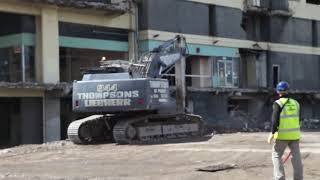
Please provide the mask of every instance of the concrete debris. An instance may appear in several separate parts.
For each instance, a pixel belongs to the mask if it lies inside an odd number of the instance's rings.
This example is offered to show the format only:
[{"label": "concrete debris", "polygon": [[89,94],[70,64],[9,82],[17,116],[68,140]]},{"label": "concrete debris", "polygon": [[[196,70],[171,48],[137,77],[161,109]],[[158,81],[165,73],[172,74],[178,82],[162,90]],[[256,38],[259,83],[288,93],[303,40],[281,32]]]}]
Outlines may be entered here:
[{"label": "concrete debris", "polygon": [[242,131],[248,132],[261,131],[258,128],[258,122],[257,118],[256,118],[252,115],[243,111],[239,110],[233,110],[235,111],[230,111],[230,115],[234,122],[239,124],[240,127]]},{"label": "concrete debris", "polygon": [[211,172],[215,172],[224,170],[235,169],[237,166],[234,164],[216,164],[218,165],[213,165],[202,168],[198,168],[197,171]]},{"label": "concrete debris", "polygon": [[[46,145],[26,145],[13,148],[14,154],[1,155],[0,168],[0,179],[23,180],[49,179],[56,180],[61,179],[76,180],[105,180],[139,180],[162,179],[209,179],[236,180],[265,180],[270,179],[273,167],[270,157],[271,150],[270,145],[264,142],[269,133],[238,133],[232,134],[215,135],[215,137],[203,142],[181,143],[176,143],[148,146],[118,146],[114,143],[85,146],[74,145],[65,140],[65,145],[56,150],[48,151],[40,150],[36,153],[23,154],[23,152],[29,152]],[[319,138],[320,132],[303,132],[304,139],[301,143],[302,158],[304,161],[304,170],[306,175],[306,179],[319,179],[320,173],[317,167],[320,166],[320,153]],[[235,169],[224,169],[223,165],[231,165],[236,164]],[[205,170],[221,170],[216,172],[206,171],[197,171],[198,167]],[[50,145],[59,144],[53,141]],[[9,177],[4,176],[9,172]],[[291,167],[289,172],[293,172]],[[288,173],[290,179],[292,175]],[[205,168],[212,165],[212,167]]]},{"label": "concrete debris", "polygon": [[115,13],[123,13],[129,10],[129,6],[127,1],[125,0],[119,1],[118,0],[116,4],[115,1],[112,1],[112,3],[105,1],[98,1],[80,0],[21,0],[19,1],[34,3],[43,3],[65,7],[71,7],[85,9],[91,9],[104,10],[111,11]]},{"label": "concrete debris", "polygon": [[39,89],[49,91],[59,90],[64,92],[66,94],[72,91],[72,84],[70,83],[60,83],[54,84],[46,83],[28,82],[0,82],[0,88],[7,88],[11,89],[15,88],[28,89]]},{"label": "concrete debris", "polygon": [[3,154],[7,154],[12,152],[13,151],[9,149],[5,149],[5,150],[0,151],[0,155]]},{"label": "concrete debris", "polygon": [[310,119],[312,118],[308,119],[307,118],[303,119],[301,123],[301,127],[307,129],[319,129],[320,127],[320,120],[318,119]]},{"label": "concrete debris", "polygon": [[271,129],[271,125],[272,123],[268,121],[266,122],[264,122],[264,130],[266,131],[270,131]]},{"label": "concrete debris", "polygon": [[[243,96],[253,94],[267,94],[271,95],[276,93],[274,92],[276,92],[274,88],[260,88],[256,89],[244,88],[224,88],[222,87],[206,88],[189,87],[187,88],[189,92],[207,92],[216,94],[216,95],[224,93],[225,94],[229,94],[229,96]],[[320,98],[320,90],[303,90],[291,89],[289,92],[289,94],[300,95],[314,95],[314,96],[318,95],[319,100]]]},{"label": "concrete debris", "polygon": [[15,156],[23,154],[27,154],[43,152],[59,151],[62,150],[67,147],[76,147],[71,142],[65,141],[55,141],[57,142],[43,143],[45,144],[35,145],[24,145],[22,146],[5,149],[0,151],[0,157],[5,156]]}]

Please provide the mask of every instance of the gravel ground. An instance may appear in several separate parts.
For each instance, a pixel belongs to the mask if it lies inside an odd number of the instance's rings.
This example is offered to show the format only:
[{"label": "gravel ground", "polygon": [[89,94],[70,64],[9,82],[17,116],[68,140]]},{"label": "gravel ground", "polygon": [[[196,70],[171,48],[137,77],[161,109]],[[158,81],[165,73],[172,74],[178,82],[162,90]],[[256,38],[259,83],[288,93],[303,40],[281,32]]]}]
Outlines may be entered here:
[{"label": "gravel ground", "polygon": [[[60,180],[64,179],[77,180],[96,180],[100,179],[121,180],[181,180],[209,179],[222,180],[272,180],[271,145],[266,143],[267,133],[236,133],[234,134],[223,134],[215,135],[208,140],[196,142],[184,143],[178,143],[155,145],[118,145],[114,144],[92,145],[75,145],[68,141],[62,141],[39,145],[28,145],[7,149],[0,150],[0,179],[13,180],[28,179],[32,180],[45,179]],[[320,132],[305,132],[301,144],[301,148],[304,166],[305,180],[320,180],[320,172],[317,167],[320,167]],[[197,169],[217,165],[234,165],[236,168],[215,172],[207,172],[197,171]],[[292,179],[292,168],[289,160],[285,165],[287,176]]]}]

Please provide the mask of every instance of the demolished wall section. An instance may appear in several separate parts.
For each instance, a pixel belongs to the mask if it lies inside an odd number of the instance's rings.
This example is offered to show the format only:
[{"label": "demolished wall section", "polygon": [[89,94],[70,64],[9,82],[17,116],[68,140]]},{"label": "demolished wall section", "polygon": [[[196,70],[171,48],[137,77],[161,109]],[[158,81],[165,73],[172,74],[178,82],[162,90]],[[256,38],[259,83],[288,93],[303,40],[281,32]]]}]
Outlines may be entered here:
[{"label": "demolished wall section", "polygon": [[86,9],[90,9],[105,10],[117,12],[124,12],[129,10],[129,6],[127,1],[118,1],[112,0],[114,1],[108,0],[103,0],[105,1],[99,0],[73,0],[19,0],[19,1],[31,3],[43,3],[47,4],[56,5],[64,7],[69,7]]}]

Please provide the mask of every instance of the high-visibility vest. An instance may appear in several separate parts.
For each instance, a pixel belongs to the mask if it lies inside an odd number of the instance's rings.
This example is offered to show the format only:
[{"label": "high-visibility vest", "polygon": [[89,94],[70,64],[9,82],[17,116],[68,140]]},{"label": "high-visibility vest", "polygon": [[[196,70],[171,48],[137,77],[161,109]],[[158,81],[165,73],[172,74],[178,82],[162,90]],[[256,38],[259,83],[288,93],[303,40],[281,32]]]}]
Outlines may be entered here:
[{"label": "high-visibility vest", "polygon": [[300,107],[299,103],[295,100],[290,98],[281,98],[275,102],[282,108],[282,110],[280,114],[280,118],[279,122],[278,131],[275,135],[275,139],[284,140],[296,140],[300,139],[301,135],[300,128],[300,118],[299,114],[300,112]]}]

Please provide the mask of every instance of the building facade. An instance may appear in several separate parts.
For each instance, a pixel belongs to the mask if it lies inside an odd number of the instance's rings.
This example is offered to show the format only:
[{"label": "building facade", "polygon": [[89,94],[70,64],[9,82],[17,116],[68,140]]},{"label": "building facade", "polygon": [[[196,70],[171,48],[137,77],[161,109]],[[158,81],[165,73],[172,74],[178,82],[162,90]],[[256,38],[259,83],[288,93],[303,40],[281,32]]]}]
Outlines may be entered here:
[{"label": "building facade", "polygon": [[194,113],[202,115],[207,122],[215,127],[244,129],[255,128],[268,128],[273,101],[277,98],[273,88],[281,79],[290,82],[292,95],[302,104],[302,118],[307,119],[319,119],[319,98],[320,78],[319,74],[320,62],[320,8],[317,1],[295,0],[235,0],[231,1],[221,0],[187,0],[183,1],[173,0],[142,0],[139,9],[139,23],[140,39],[139,48],[141,52],[150,50],[163,41],[172,37],[176,34],[182,34],[186,36],[188,44],[187,75],[189,107]]},{"label": "building facade", "polygon": [[2,0],[0,4],[0,20],[3,26],[0,30],[0,112],[1,119],[0,124],[0,146],[11,146],[21,144],[48,142],[65,138],[67,124],[76,118],[71,112],[70,84],[75,80],[79,80],[81,76],[80,69],[98,66],[102,57],[113,59],[128,59],[136,53],[129,47],[134,47],[134,40],[135,19],[128,3],[119,3],[115,1],[105,0],[79,1],[41,1],[25,0],[9,1]]},{"label": "building facade", "polygon": [[81,79],[81,69],[99,66],[100,58],[131,60],[179,34],[183,34],[188,41],[186,77],[188,87],[187,102],[189,111],[201,115],[208,124],[218,128],[237,128],[241,129],[264,128],[268,125],[272,104],[276,97],[274,88],[278,81],[285,80],[291,84],[291,93],[302,105],[302,118],[307,119],[319,119],[320,115],[320,73],[320,8],[316,0],[235,0],[231,1],[221,0],[146,0],[132,1],[110,0],[2,0],[0,4],[0,20],[3,25],[0,31],[0,120],[0,146],[11,146],[21,144],[49,142],[66,138],[66,130],[69,123],[78,118],[77,114],[72,113],[71,98],[72,81]]}]

